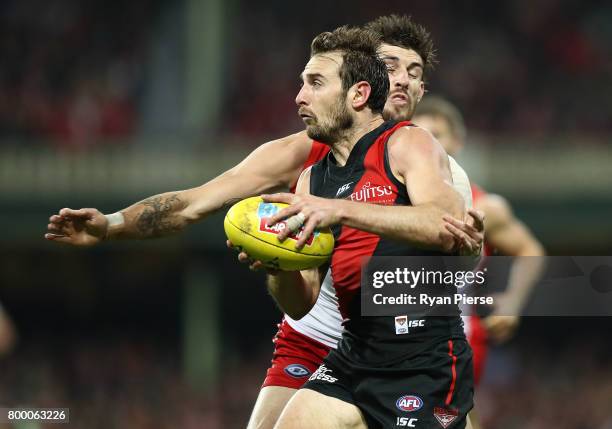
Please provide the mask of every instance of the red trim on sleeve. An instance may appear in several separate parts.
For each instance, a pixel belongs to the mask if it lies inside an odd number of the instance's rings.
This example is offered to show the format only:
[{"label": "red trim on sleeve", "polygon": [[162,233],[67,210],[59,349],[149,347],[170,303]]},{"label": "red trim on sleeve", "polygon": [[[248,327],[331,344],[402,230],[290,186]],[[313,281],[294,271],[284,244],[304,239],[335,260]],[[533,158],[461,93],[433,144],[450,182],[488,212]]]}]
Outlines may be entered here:
[{"label": "red trim on sleeve", "polygon": [[[307,159],[303,165],[301,169],[300,173],[325,157],[331,148],[327,145],[313,140],[310,152]],[[294,193],[297,184],[297,180],[290,188],[290,192]]]}]

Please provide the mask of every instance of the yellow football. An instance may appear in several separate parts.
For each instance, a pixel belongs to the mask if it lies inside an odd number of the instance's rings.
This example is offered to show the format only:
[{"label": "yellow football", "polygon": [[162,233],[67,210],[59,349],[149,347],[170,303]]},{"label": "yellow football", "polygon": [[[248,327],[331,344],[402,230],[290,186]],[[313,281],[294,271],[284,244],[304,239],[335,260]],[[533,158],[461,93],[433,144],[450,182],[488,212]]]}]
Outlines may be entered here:
[{"label": "yellow football", "polygon": [[307,241],[305,246],[300,250],[294,248],[302,231],[302,227],[281,243],[276,236],[287,227],[284,221],[271,226],[267,226],[267,220],[277,212],[289,205],[281,203],[266,203],[259,197],[251,197],[238,202],[230,208],[224,220],[224,227],[226,235],[235,247],[245,252],[254,260],[259,260],[267,267],[288,271],[302,270],[316,267],[328,261],[331,256],[334,246],[334,240],[333,235],[329,228],[315,231]]}]

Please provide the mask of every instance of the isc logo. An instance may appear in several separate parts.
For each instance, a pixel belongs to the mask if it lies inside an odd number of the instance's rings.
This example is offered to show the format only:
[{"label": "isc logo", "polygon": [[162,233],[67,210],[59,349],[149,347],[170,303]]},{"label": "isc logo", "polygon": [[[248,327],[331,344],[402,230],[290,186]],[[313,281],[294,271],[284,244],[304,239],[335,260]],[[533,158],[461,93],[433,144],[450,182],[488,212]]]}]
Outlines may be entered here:
[{"label": "isc logo", "polygon": [[417,396],[411,395],[407,395],[400,397],[396,402],[396,407],[402,411],[409,412],[417,411],[423,406],[423,402],[421,398]]},{"label": "isc logo", "polygon": [[424,327],[425,321],[426,320],[422,319],[420,320],[411,320],[408,322],[408,326],[409,328],[418,327]]},{"label": "isc logo", "polygon": [[415,428],[416,426],[415,425],[418,420],[417,418],[397,417],[396,424],[396,426],[405,427]]}]

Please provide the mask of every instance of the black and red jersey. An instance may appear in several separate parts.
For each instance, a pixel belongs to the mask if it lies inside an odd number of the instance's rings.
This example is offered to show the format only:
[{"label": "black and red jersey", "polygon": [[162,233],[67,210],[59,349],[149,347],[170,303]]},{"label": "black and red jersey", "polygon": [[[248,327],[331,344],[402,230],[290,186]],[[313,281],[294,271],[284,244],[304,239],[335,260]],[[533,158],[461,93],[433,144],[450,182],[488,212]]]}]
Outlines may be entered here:
[{"label": "black and red jersey", "polygon": [[[331,152],[311,168],[310,191],[313,195],[328,198],[348,199],[358,202],[385,205],[412,205],[405,185],[394,176],[390,167],[387,146],[387,141],[396,130],[405,126],[413,126],[409,121],[399,122],[386,122],[360,139],[353,148],[345,165],[338,166]],[[441,255],[442,253],[419,248],[404,242],[390,240],[372,233],[345,226],[338,225],[332,228],[336,241],[331,263],[331,272],[346,330],[359,336],[376,332],[378,338],[396,338],[393,317],[361,317],[360,296],[361,269],[364,261],[373,256],[416,256]],[[443,325],[445,334],[451,331],[461,336],[462,332],[460,318],[448,317],[432,323],[430,327]],[[428,329],[423,334],[429,337],[434,332]],[[412,340],[421,335],[411,336]]]}]

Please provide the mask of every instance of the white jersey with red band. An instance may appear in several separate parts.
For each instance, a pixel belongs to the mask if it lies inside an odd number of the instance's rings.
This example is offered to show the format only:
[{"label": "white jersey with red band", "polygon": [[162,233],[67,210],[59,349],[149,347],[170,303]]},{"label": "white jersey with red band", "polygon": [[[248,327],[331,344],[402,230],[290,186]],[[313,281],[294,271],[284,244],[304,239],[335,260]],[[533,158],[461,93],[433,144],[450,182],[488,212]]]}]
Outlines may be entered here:
[{"label": "white jersey with red band", "polygon": [[285,314],[285,319],[290,326],[295,330],[331,348],[335,348],[342,335],[342,319],[338,307],[338,300],[335,293],[331,277],[331,270],[328,270],[324,280],[322,284],[318,298],[314,306],[308,314],[299,320],[294,320]]}]

